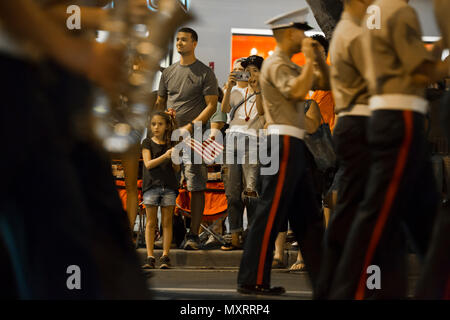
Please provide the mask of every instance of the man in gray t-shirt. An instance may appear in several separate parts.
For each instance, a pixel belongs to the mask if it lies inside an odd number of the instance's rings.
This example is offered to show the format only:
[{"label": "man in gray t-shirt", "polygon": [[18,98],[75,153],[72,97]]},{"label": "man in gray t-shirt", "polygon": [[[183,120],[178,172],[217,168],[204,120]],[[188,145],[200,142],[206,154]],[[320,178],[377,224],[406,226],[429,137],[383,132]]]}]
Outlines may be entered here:
[{"label": "man in gray t-shirt", "polygon": [[[175,109],[177,123],[183,129],[193,132],[195,122],[201,122],[204,126],[216,111],[218,99],[218,87],[217,80],[212,70],[194,57],[198,39],[197,32],[189,28],[182,28],[177,32],[176,47],[180,57],[180,61],[165,69],[161,78],[156,106],[156,110],[164,110],[169,107]],[[190,232],[187,234],[184,249],[197,250],[200,246],[198,234],[205,204],[205,193],[207,178],[207,169],[205,164],[183,164],[183,173],[188,189],[191,193],[191,219]]]},{"label": "man in gray t-shirt", "polygon": [[193,64],[187,65],[182,65],[181,62],[177,62],[164,70],[159,87],[158,96],[167,98],[167,106],[176,110],[176,119],[179,126],[184,126],[195,120],[204,110],[207,105],[205,97],[210,96],[217,96],[218,92],[218,87],[216,78],[212,70],[200,61],[196,60]]}]

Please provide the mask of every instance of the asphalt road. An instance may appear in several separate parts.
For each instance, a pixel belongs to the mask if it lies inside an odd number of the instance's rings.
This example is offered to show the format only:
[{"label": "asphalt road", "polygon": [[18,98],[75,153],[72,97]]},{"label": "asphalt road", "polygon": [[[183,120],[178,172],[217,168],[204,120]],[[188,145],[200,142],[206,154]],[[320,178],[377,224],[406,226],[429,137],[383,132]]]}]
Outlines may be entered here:
[{"label": "asphalt road", "polygon": [[[312,294],[311,287],[307,273],[303,272],[299,273],[289,273],[286,269],[272,270],[272,286],[282,286],[286,289],[286,293],[280,296],[246,295],[240,294],[236,291],[238,268],[232,268],[210,269],[202,268],[176,268],[167,270],[154,269],[150,272],[151,276],[148,280],[148,287],[154,300],[312,300]],[[417,276],[409,275],[409,284],[410,298],[416,284]]]},{"label": "asphalt road", "polygon": [[283,286],[286,290],[286,294],[279,296],[265,296],[243,295],[236,292],[238,268],[217,269],[177,268],[176,269],[162,270],[156,269],[151,271],[152,277],[148,280],[149,290],[151,291],[153,299],[166,300],[248,300],[263,299],[300,300],[311,299],[312,296],[311,287],[306,273],[290,273],[285,270],[272,270],[272,286]]}]

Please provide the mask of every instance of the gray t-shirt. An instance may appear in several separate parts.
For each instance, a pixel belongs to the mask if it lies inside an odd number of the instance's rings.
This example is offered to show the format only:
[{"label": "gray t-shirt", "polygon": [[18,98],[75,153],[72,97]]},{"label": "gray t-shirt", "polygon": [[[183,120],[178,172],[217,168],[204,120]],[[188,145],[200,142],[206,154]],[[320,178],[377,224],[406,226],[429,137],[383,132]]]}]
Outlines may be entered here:
[{"label": "gray t-shirt", "polygon": [[217,80],[212,70],[200,61],[196,60],[193,64],[187,66],[183,66],[178,62],[165,69],[162,75],[159,88],[158,95],[167,99],[167,107],[175,109],[176,113],[176,119],[179,126],[183,126],[194,120],[206,107],[205,96],[214,95],[218,96],[218,85]]}]

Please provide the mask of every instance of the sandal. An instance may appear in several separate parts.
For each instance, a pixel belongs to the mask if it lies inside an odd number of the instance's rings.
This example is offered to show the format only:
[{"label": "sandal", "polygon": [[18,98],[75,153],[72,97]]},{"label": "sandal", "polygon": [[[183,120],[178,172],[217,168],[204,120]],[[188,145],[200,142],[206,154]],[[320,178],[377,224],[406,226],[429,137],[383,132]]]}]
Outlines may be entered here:
[{"label": "sandal", "polygon": [[305,267],[304,262],[303,260],[298,260],[289,268],[289,272],[301,272],[305,271]]},{"label": "sandal", "polygon": [[224,251],[226,251],[239,250],[243,248],[235,246],[230,243],[228,243],[224,245],[219,248]]},{"label": "sandal", "polygon": [[282,269],[286,268],[286,266],[282,261],[278,259],[274,259],[272,263],[272,269]]}]

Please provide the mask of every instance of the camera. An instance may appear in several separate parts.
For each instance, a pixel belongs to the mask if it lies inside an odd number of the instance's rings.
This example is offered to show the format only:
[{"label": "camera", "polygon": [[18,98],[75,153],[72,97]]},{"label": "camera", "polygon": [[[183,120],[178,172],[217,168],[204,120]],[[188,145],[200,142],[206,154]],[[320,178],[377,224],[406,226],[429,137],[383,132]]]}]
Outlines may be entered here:
[{"label": "camera", "polygon": [[235,74],[236,79],[237,81],[241,81],[248,82],[251,76],[249,72],[240,71],[236,71]]}]

